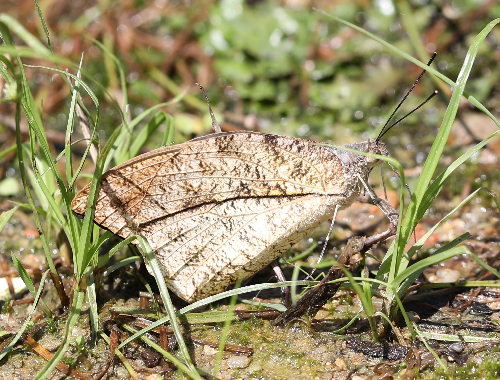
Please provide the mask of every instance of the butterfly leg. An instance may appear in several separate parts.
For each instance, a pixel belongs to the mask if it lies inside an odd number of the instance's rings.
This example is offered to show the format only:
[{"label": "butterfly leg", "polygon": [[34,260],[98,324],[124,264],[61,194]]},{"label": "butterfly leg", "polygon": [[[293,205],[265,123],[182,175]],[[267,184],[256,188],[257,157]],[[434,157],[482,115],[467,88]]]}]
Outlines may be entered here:
[{"label": "butterfly leg", "polygon": [[[279,282],[283,282],[287,281],[281,268],[277,260],[274,260],[271,264],[273,270]],[[291,305],[291,297],[290,288],[287,286],[283,286],[285,287],[281,287],[282,301],[283,304],[288,307]]]},{"label": "butterfly leg", "polygon": [[366,191],[369,196],[369,203],[373,204],[380,208],[387,217],[390,223],[389,228],[385,231],[366,238],[365,243],[366,247],[374,245],[387,239],[395,235],[396,234],[399,217],[398,213],[390,203],[386,200],[378,197],[370,186],[359,176],[360,181],[364,186]]}]

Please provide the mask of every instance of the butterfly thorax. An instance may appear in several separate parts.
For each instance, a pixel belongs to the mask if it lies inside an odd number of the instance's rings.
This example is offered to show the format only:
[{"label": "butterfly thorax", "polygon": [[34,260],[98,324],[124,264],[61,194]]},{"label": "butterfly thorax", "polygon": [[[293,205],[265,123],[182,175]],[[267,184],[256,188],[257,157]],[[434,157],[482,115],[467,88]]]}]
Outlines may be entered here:
[{"label": "butterfly thorax", "polygon": [[[367,184],[369,175],[373,168],[380,165],[382,161],[376,158],[367,156],[339,148],[334,148],[335,155],[339,158],[342,163],[344,174],[345,186],[344,195],[345,193],[344,207],[348,207],[360,194],[363,190],[364,186],[361,181]],[[373,140],[369,140],[359,143],[345,145],[345,147],[353,150],[387,156],[390,155],[384,142]]]}]

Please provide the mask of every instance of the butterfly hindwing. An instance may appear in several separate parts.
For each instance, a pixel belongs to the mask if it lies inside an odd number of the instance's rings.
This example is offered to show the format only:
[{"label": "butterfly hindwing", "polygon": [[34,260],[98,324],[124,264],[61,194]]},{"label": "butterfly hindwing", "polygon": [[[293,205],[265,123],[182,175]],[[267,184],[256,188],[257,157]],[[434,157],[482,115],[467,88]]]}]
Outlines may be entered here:
[{"label": "butterfly hindwing", "polygon": [[239,278],[246,278],[258,271],[275,259],[333,214],[335,202],[327,202],[328,196],[309,195],[261,198],[242,198],[194,207],[144,226],[140,232],[146,237],[155,251],[168,285],[178,295],[189,302],[220,292]]},{"label": "butterfly hindwing", "polygon": [[[247,277],[268,264],[333,213],[331,205],[345,201],[346,184],[343,173],[343,165],[334,150],[302,139],[248,132],[214,134],[171,147],[161,148],[130,160],[103,174],[94,219],[97,224],[124,238],[134,234],[144,235],[156,251],[169,287],[184,299],[192,301],[219,292],[240,277]],[[72,201],[73,212],[78,215],[84,215],[90,183]]]}]

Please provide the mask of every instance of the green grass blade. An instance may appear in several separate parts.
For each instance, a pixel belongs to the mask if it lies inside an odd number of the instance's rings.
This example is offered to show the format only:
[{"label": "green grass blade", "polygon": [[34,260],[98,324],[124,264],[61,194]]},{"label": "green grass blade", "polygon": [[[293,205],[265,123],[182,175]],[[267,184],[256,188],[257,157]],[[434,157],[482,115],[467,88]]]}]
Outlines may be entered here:
[{"label": "green grass blade", "polygon": [[161,146],[164,146],[169,145],[173,143],[174,131],[175,130],[174,125],[174,121],[172,116],[166,113],[164,113],[166,120],[165,119],[166,123],[165,133],[164,133]]},{"label": "green grass blade", "polygon": [[[176,315],[180,316],[189,312],[223,299],[230,297],[235,294],[240,295],[246,293],[275,288],[280,288],[283,286],[291,286],[295,283],[291,281],[275,283],[266,283],[248,286],[230,290],[204,299],[193,303],[177,311]],[[117,348],[121,348],[132,341],[138,338],[142,335],[170,321],[170,317],[167,316],[153,323],[147,327],[142,329],[138,332],[121,343]],[[318,283],[314,281],[297,281],[296,284],[303,286],[311,286]]]},{"label": "green grass blade", "polygon": [[[405,295],[408,289],[413,285],[415,280],[421,275],[426,268],[420,268],[412,273],[403,281],[398,290],[396,294],[399,298],[404,298]],[[433,255],[450,250],[470,237],[470,233],[467,232],[456,238],[439,249],[433,253]]]},{"label": "green grass blade", "polygon": [[0,159],[2,159],[10,153],[14,151],[16,151],[16,146],[15,144],[0,152]]},{"label": "green grass blade", "polygon": [[91,234],[93,229],[93,222],[95,211],[95,202],[96,204],[100,186],[100,182],[103,171],[104,164],[120,132],[120,128],[117,128],[110,137],[103,149],[97,163],[92,180],[87,202],[85,215],[82,223],[78,248],[77,252],[75,255],[75,273],[78,279],[81,279],[85,271],[86,263],[89,263],[95,253],[90,251]]},{"label": "green grass blade", "polygon": [[[123,97],[122,100],[122,104],[124,108],[128,105],[128,96],[126,83],[126,79],[122,63],[117,56],[110,51],[106,46],[99,41],[89,36],[84,36],[91,40],[98,46],[99,46],[104,53],[113,60],[119,72],[121,92]],[[125,109],[123,109],[123,113],[125,113]]]},{"label": "green grass blade", "polygon": [[29,32],[15,19],[11,16],[5,13],[0,13],[0,22],[3,23],[19,37],[29,46],[36,52],[48,56],[50,55],[50,51],[34,36]]},{"label": "green grass blade", "polygon": [[136,156],[140,154],[141,150],[145,145],[149,139],[153,136],[161,124],[167,121],[166,112],[160,111],[148,122],[144,128],[142,128],[138,135],[134,138],[127,155],[120,161],[125,161]]},{"label": "green grass blade", "polygon": [[435,359],[443,369],[446,374],[447,370],[447,367],[440,358],[437,354],[430,346],[425,338],[425,335],[420,332],[415,323],[414,327],[415,331],[422,341],[426,347],[431,353],[434,357]]},{"label": "green grass blade", "polygon": [[[16,105],[15,121],[16,125],[16,140],[17,154],[19,166],[19,172],[20,172],[24,190],[34,217],[36,226],[43,233],[40,237],[49,268],[55,274],[57,274],[47,242],[43,232],[42,224],[29,187],[23,156],[20,125],[21,111],[21,102],[17,100]],[[9,31],[1,30],[5,42],[6,40],[6,33]],[[16,75],[19,82],[22,80],[22,76],[20,74]],[[21,83],[18,83],[18,90],[22,89]]]},{"label": "green grass blade", "polygon": [[[121,352],[117,349],[115,349],[115,354],[122,362],[122,363],[127,370],[130,375],[131,379],[139,379],[139,377],[129,362]],[[109,338],[104,332],[100,332],[100,336],[109,346],[111,342]]]},{"label": "green grass blade", "polygon": [[[135,127],[144,119],[150,115],[156,110],[163,107],[179,102],[183,95],[180,95],[168,102],[158,104],[146,110],[136,117],[127,125],[128,129],[123,128],[120,134],[116,140],[116,147],[114,147],[111,154],[109,155],[107,160],[106,160],[104,168],[108,168],[113,157],[116,156],[117,147],[121,145],[125,140],[128,134],[132,132]],[[116,159],[116,164],[123,163],[117,160]]]},{"label": "green grass blade", "polygon": [[[29,291],[32,295],[32,296],[36,298],[37,291],[29,275],[22,264],[12,251],[11,256],[13,264],[18,273],[20,277],[23,281]],[[50,319],[54,316],[51,311],[48,307],[43,300],[40,300],[40,308],[46,317]],[[43,285],[43,282],[39,283]]]},{"label": "green grass blade", "polygon": [[[216,353],[215,363],[213,367],[212,374],[215,376],[217,376],[222,359],[228,335],[229,335],[229,330],[233,319],[234,311],[236,305],[237,299],[237,295],[233,295],[230,300],[228,312],[222,331],[221,335],[219,339],[219,345],[217,355]],[[235,284],[235,288],[239,288],[241,284],[241,281],[239,281]]]},{"label": "green grass blade", "polygon": [[[116,252],[126,246],[130,243],[135,240],[134,236],[128,238],[121,241],[99,259],[97,266],[102,268]],[[107,230],[105,234],[108,232],[111,234],[108,236],[112,236],[112,233],[108,231]]]},{"label": "green grass blade", "polygon": [[[43,290],[46,278],[49,272],[49,269],[43,273],[38,291],[33,292],[34,296],[34,300],[30,310],[27,317],[13,339],[0,355],[0,360],[2,360],[11,350],[17,343],[28,327],[31,322],[32,317],[41,298],[40,298]],[[21,268],[23,266],[20,264]],[[28,281],[31,282],[31,280]]]},{"label": "green grass blade", "polygon": [[186,364],[193,373],[198,373],[192,363],[188,350],[176,319],[176,313],[170,298],[168,289],[165,282],[163,275],[155,256],[147,240],[141,236],[137,236],[137,240],[138,240],[143,253],[154,275],[156,281],[165,307],[170,318],[172,330],[173,330],[178,342],[179,348]]},{"label": "green grass blade", "polygon": [[500,20],[500,18],[488,24],[476,37],[470,47],[459,75],[449,104],[442,123],[424,165],[411,201],[408,207],[404,222],[401,229],[401,238],[398,243],[398,251],[401,255],[404,250],[405,245],[413,231],[418,221],[418,212],[421,207],[429,207],[429,202],[424,202],[424,196],[436,169],[451,130],[468,77],[471,71],[474,60],[477,55],[479,47],[491,30]]},{"label": "green grass blade", "polygon": [[125,266],[130,265],[133,263],[142,259],[142,258],[143,257],[135,255],[137,256],[131,256],[119,261],[112,265],[107,268],[104,273],[104,276],[109,276],[112,272]]},{"label": "green grass blade", "polygon": [[[142,336],[141,339],[155,350],[161,354],[168,360],[178,367],[181,371],[194,380],[200,380],[202,379],[198,371],[194,372],[185,365],[174,356],[160,347],[160,346],[147,337]],[[138,331],[127,325],[124,325],[124,329],[128,330],[129,332],[137,334]]]},{"label": "green grass blade", "polygon": [[[371,33],[353,24],[321,10],[315,10],[337,21],[354,29],[378,42],[389,49],[393,51],[397,54],[425,70],[440,79],[444,82],[452,87],[456,87],[456,83],[438,71],[431,67],[427,66],[427,64],[418,60],[411,55],[408,54]],[[493,115],[473,96],[464,91],[463,94],[471,103],[484,112],[500,127],[500,121]],[[486,35],[494,26],[500,22],[500,19],[495,19],[489,23],[485,29],[487,29]]]},{"label": "green grass blade", "polygon": [[[53,215],[57,221],[68,234],[69,232],[69,226],[66,219],[61,211],[61,208],[57,201],[54,197],[55,189],[49,189],[48,186],[52,185],[53,178],[48,171],[42,176],[38,170],[34,171],[35,172],[28,173],[33,179],[31,182],[34,191],[35,191],[43,209],[48,210],[50,208]],[[29,148],[23,145],[24,150],[29,152]],[[42,162],[41,164],[43,167],[44,165]]]},{"label": "green grass blade", "polygon": [[80,315],[85,293],[80,291],[75,290],[73,297],[73,301],[72,305],[65,328],[65,334],[61,343],[61,344],[54,355],[39,373],[35,378],[35,380],[43,380],[50,376],[51,372],[54,370],[56,366],[63,357],[69,346],[70,342],[69,338],[73,329],[77,322]]},{"label": "green grass blade", "polygon": [[157,82],[157,83],[165,88],[177,97],[183,97],[185,102],[189,105],[198,110],[202,112],[208,112],[208,107],[205,101],[200,100],[196,97],[192,95],[188,94],[179,87],[175,82],[162,72],[158,69],[154,67],[147,71],[147,75]]},{"label": "green grass blade", "polygon": [[19,207],[20,206],[15,206],[15,207],[8,211],[2,212],[0,215],[0,232],[1,232],[10,219],[14,213]]},{"label": "green grass blade", "polygon": [[500,131],[497,131],[476,145],[461,156],[457,159],[450,165],[446,169],[446,170],[439,175],[428,188],[424,195],[422,205],[418,211],[417,219],[419,220],[424,216],[426,209],[425,205],[433,201],[434,199],[439,193],[444,185],[445,180],[461,165],[482,148],[489,142],[500,134]]},{"label": "green grass blade", "polygon": [[[66,180],[68,184],[74,182],[73,174],[73,170],[71,148],[71,137],[73,133],[73,129],[75,121],[75,110],[78,97],[79,86],[79,82],[75,82],[75,86],[73,88],[71,101],[66,129],[65,140],[65,147],[64,151],[66,168]],[[76,75],[79,79],[81,76],[81,71],[80,71],[83,59],[83,54],[80,61],[80,66],[78,71]]]},{"label": "green grass blade", "polygon": [[485,188],[479,188],[472,193],[463,200],[451,211],[437,223],[435,223],[433,227],[421,238],[411,247],[407,254],[408,260],[420,249],[427,240],[435,231],[438,228],[449,219],[452,215],[473,198],[474,198],[479,191]]},{"label": "green grass blade", "polygon": [[439,264],[441,262],[459,254],[471,254],[467,247],[463,246],[459,246],[451,249],[445,252],[441,252],[439,253],[421,260],[410,266],[400,273],[394,278],[393,283],[398,284],[402,283],[408,277],[414,272],[421,270],[433,265]]}]

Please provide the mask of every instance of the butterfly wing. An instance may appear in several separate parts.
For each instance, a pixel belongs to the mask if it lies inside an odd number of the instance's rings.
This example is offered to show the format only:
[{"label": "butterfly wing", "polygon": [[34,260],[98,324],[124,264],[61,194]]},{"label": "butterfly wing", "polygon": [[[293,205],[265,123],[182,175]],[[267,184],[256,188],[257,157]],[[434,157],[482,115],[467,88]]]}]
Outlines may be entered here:
[{"label": "butterfly wing", "polygon": [[[198,205],[240,198],[314,194],[342,194],[345,188],[344,175],[334,175],[342,172],[342,164],[330,148],[314,145],[310,141],[286,137],[247,132],[211,135],[171,147],[159,149],[130,160],[110,170],[103,175],[94,219],[97,224],[123,237],[140,232],[141,225]],[[84,215],[90,187],[89,183],[72,201],[73,212],[78,215]]]},{"label": "butterfly wing", "polygon": [[206,204],[185,210],[143,226],[141,232],[148,240],[153,248],[169,288],[186,301],[192,302],[223,291],[238,279],[247,278],[270,263],[332,215],[335,208],[335,196],[306,195],[259,198],[239,198],[216,203]]},{"label": "butterfly wing", "polygon": [[[299,139],[265,134],[244,132],[215,134],[170,147],[158,149],[130,160],[110,170],[103,175],[94,218],[97,224],[124,238],[134,234],[141,234],[146,237],[163,261],[163,270],[168,283],[182,298],[193,300],[221,290],[245,272],[247,277],[273,260],[330,215],[330,211],[319,212],[326,198],[337,197],[339,203],[346,191],[342,163],[332,149]],[[72,201],[73,212],[78,215],[84,215],[90,187],[89,183]],[[184,281],[191,282],[191,288],[181,289]],[[222,269],[214,263],[223,263],[229,269]]]}]

